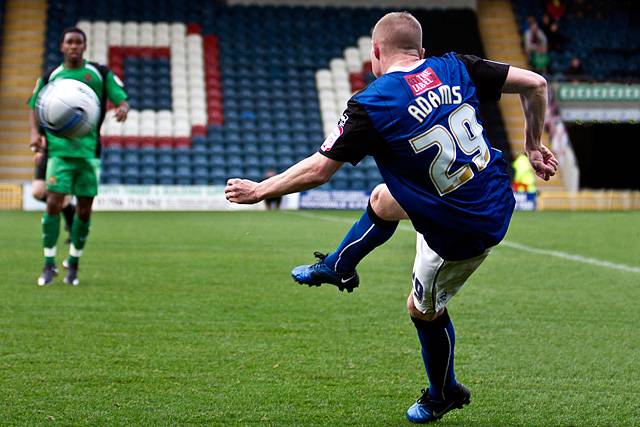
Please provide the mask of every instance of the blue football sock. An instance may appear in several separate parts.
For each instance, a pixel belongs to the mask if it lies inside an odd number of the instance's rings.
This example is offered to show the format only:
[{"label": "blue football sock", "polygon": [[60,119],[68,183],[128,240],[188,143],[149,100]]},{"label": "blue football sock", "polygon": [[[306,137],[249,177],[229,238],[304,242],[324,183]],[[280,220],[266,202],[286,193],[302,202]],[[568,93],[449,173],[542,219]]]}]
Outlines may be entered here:
[{"label": "blue football sock", "polygon": [[392,236],[396,229],[399,221],[386,221],[377,216],[369,203],[366,210],[360,218],[351,228],[343,240],[333,253],[329,254],[325,259],[325,264],[334,270],[341,273],[354,271],[359,262],[376,247],[381,245],[385,242]]},{"label": "blue football sock", "polygon": [[426,321],[414,318],[411,318],[416,328],[422,349],[422,356],[429,381],[429,395],[434,400],[444,400],[446,395],[447,391],[457,384],[454,371],[454,356],[455,336],[454,327],[445,308],[445,312],[433,321]]}]

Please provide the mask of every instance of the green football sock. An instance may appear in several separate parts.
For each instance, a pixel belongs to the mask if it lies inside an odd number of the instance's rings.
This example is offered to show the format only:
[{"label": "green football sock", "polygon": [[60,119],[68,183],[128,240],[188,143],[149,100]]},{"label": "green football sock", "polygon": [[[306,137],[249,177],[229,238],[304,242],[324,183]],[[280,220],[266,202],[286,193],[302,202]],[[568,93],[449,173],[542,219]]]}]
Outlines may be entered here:
[{"label": "green football sock", "polygon": [[56,246],[60,231],[60,215],[58,214],[50,216],[46,212],[42,219],[43,241],[45,264],[50,265],[55,265]]},{"label": "green football sock", "polygon": [[71,233],[71,243],[68,261],[71,264],[77,264],[82,253],[90,230],[90,221],[83,221],[79,219],[77,215],[74,218]]}]

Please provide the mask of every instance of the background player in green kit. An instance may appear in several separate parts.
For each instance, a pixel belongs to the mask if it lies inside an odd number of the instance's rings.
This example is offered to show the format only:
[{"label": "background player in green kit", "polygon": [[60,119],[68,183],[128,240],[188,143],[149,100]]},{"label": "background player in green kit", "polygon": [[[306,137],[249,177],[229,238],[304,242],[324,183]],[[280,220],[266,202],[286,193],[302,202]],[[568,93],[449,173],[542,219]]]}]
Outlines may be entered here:
[{"label": "background player in green kit", "polygon": [[102,115],[97,128],[81,138],[70,139],[57,136],[47,131],[44,132],[49,156],[46,175],[47,197],[47,208],[42,220],[45,263],[42,273],[38,280],[38,285],[42,286],[51,283],[57,272],[55,264],[56,246],[60,231],[60,214],[66,194],[74,194],[77,199],[77,208],[71,231],[71,242],[68,259],[65,265],[68,269],[64,282],[74,285],[78,284],[78,263],[88,236],[93,199],[97,195],[100,146],[99,129],[106,110],[107,99],[117,106],[115,116],[118,121],[125,121],[129,108],[126,94],[122,82],[105,66],[86,61],[83,57],[86,46],[86,34],[78,28],[67,28],[62,32],[60,49],[64,57],[63,63],[40,78],[29,101],[30,108],[29,119],[31,138],[30,146],[34,152],[43,150],[41,138],[43,132],[37,121],[34,109],[39,91],[50,81],[58,79],[75,79],[88,85],[94,90],[101,102]]}]

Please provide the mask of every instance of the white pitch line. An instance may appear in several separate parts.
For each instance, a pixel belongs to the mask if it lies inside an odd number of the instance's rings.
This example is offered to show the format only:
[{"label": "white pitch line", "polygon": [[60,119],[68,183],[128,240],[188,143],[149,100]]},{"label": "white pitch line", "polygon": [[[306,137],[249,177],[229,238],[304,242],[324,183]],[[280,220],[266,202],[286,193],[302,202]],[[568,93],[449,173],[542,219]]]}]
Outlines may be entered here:
[{"label": "white pitch line", "polygon": [[[551,256],[580,263],[634,273],[640,273],[640,267],[632,266],[620,263],[616,263],[595,258],[591,258],[559,251],[546,249],[541,249],[518,243],[505,240],[500,243],[500,246],[540,255]],[[314,214],[306,212],[294,211],[286,211],[294,215],[310,218],[335,222],[352,224],[353,220],[346,219]],[[398,228],[403,231],[416,232],[413,228],[406,225],[400,224]]]},{"label": "white pitch line", "polygon": [[612,262],[595,258],[591,258],[572,254],[560,251],[534,248],[523,244],[507,241],[503,241],[500,245],[507,247],[524,251],[536,254],[552,256],[559,258],[582,263],[592,265],[613,269],[635,273],[640,273],[640,267],[630,266],[625,264]]}]

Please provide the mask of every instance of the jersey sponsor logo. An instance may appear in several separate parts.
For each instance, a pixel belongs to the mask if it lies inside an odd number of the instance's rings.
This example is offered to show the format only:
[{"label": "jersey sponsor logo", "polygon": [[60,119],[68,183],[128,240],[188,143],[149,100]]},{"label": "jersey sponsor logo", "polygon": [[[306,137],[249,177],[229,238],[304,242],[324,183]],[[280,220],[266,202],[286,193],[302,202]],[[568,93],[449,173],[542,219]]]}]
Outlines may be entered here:
[{"label": "jersey sponsor logo", "polygon": [[347,114],[343,114],[340,119],[337,125],[331,133],[325,140],[322,145],[321,148],[322,151],[330,151],[335,143],[342,135],[344,131],[344,126],[348,118]]},{"label": "jersey sponsor logo", "polygon": [[410,87],[414,95],[414,96],[418,96],[428,91],[441,85],[442,84],[439,78],[430,66],[426,69],[419,73],[404,76],[405,80]]},{"label": "jersey sponsor logo", "polygon": [[48,183],[52,185],[55,185],[57,182],[57,178],[54,176],[50,176],[48,179]]}]

